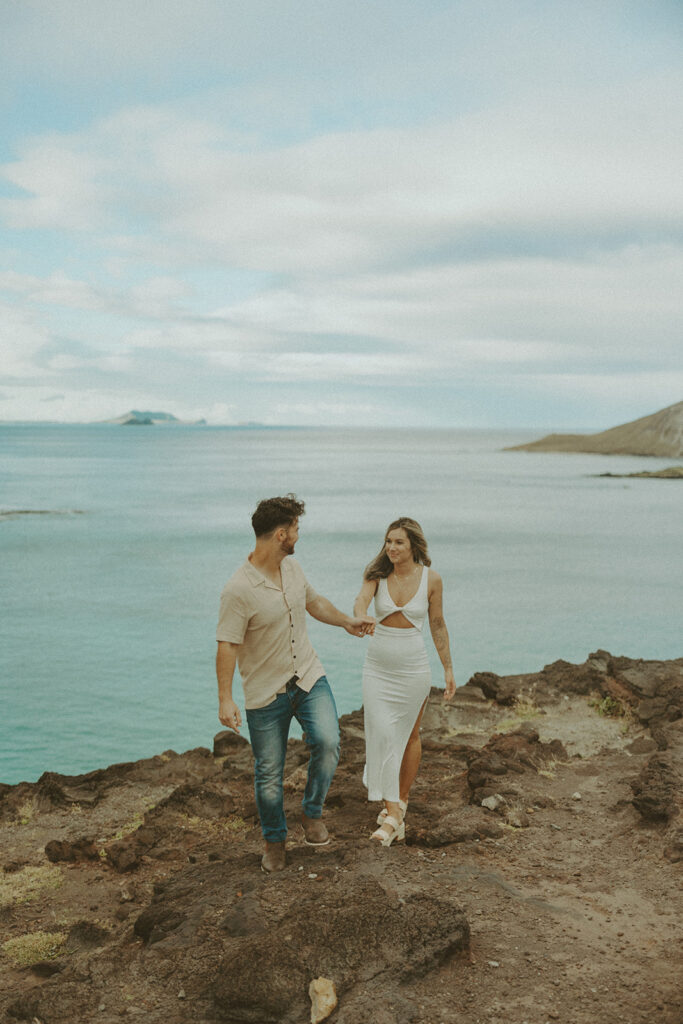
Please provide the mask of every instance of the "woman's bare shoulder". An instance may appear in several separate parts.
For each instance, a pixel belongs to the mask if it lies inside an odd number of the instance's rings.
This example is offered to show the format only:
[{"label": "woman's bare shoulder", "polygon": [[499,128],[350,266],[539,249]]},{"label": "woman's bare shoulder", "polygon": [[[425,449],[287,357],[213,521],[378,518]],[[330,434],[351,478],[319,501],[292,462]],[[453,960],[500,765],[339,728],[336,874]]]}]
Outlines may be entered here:
[{"label": "woman's bare shoulder", "polygon": [[442,577],[437,571],[430,567],[428,568],[428,586],[430,593],[442,586]]},{"label": "woman's bare shoulder", "polygon": [[370,579],[365,576],[364,575],[361,588],[371,590],[374,594],[376,591],[379,583],[379,579]]}]

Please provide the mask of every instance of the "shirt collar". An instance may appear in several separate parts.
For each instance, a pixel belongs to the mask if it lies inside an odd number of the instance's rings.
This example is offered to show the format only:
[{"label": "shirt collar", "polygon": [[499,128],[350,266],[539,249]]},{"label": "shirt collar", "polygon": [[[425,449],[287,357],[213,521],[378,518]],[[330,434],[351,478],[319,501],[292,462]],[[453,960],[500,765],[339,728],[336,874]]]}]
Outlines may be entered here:
[{"label": "shirt collar", "polygon": [[[268,588],[277,590],[278,592],[282,592],[279,587],[266,577],[257,569],[253,566],[247,557],[243,566],[248,579],[254,587],[263,584]],[[288,560],[286,556],[280,565],[283,585],[283,591],[286,585],[286,575],[289,567],[286,564]]]}]

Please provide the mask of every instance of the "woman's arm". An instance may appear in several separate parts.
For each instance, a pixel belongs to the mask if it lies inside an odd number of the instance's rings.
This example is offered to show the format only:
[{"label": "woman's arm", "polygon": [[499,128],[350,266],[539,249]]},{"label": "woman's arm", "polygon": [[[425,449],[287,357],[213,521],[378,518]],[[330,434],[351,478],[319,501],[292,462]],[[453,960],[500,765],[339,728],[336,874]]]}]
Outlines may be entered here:
[{"label": "woman's arm", "polygon": [[429,590],[428,594],[429,606],[429,618],[431,635],[444,670],[445,688],[444,700],[450,700],[455,692],[455,682],[453,672],[448,630],[443,615],[443,586],[441,577],[434,570],[429,570]]},{"label": "woman's arm", "polygon": [[364,579],[359,593],[354,602],[353,611],[354,616],[361,616],[366,614],[371,601],[375,594],[377,587],[377,581]]}]

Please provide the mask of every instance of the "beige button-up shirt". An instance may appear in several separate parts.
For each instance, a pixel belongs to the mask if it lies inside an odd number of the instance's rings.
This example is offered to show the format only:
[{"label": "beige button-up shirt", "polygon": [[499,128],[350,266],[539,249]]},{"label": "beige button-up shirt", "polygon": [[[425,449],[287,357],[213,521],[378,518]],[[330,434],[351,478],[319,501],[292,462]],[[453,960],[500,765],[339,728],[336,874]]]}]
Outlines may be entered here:
[{"label": "beige button-up shirt", "polygon": [[281,562],[282,589],[261,574],[247,559],[222,590],[216,640],[239,644],[238,663],[247,709],[256,709],[272,703],[289,679],[296,674],[299,678],[297,685],[307,693],[325,672],[309,640],[306,627],[306,605],[318,596],[306,579],[300,565],[291,555]]}]

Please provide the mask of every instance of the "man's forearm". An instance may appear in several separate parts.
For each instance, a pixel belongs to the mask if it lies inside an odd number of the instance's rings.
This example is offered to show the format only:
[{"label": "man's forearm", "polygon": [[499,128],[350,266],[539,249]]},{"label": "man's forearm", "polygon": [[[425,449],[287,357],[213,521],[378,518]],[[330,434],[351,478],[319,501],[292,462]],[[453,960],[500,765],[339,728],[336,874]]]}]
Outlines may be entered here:
[{"label": "man's forearm", "polygon": [[330,625],[344,627],[350,622],[350,617],[338,609],[326,598],[319,596],[316,600],[307,606],[307,611],[317,620]]},{"label": "man's forearm", "polygon": [[222,641],[218,643],[216,658],[216,669],[219,700],[228,699],[232,699],[232,686],[237,657],[237,645]]}]

